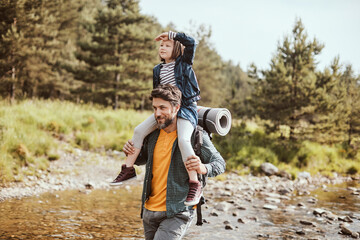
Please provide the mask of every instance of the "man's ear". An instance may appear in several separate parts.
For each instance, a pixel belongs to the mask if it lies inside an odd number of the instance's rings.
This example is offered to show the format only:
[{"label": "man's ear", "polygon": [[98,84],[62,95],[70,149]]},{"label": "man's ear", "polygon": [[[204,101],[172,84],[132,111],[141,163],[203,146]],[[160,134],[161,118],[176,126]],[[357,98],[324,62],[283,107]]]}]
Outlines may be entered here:
[{"label": "man's ear", "polygon": [[177,105],[175,108],[176,113],[179,111],[180,107],[180,105]]}]

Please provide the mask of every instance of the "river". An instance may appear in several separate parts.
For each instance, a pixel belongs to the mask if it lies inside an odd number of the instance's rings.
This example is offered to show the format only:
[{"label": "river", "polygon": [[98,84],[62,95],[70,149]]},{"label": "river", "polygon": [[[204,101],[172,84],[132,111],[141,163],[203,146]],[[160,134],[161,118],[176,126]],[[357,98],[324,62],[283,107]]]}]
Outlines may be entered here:
[{"label": "river", "polygon": [[[118,189],[76,190],[47,193],[36,196],[19,199],[9,199],[0,203],[0,239],[143,239],[142,224],[140,220],[141,185],[127,186]],[[331,221],[324,217],[314,216],[313,209],[318,208],[327,210],[338,216],[352,216],[351,226],[353,231],[360,232],[360,197],[348,189],[349,187],[360,189],[359,181],[336,185],[332,185],[312,191],[309,195],[299,195],[295,194],[290,198],[284,200],[277,204],[278,208],[273,210],[266,210],[262,207],[265,202],[265,197],[261,195],[256,195],[251,202],[243,202],[244,210],[231,210],[218,216],[210,216],[214,203],[225,200],[216,197],[211,199],[212,203],[203,212],[203,216],[209,222],[200,227],[192,225],[184,239],[190,240],[197,239],[347,239],[352,237],[339,234],[339,224],[342,223],[338,219]],[[305,226],[299,223],[299,220],[306,220],[315,224],[316,226]],[[249,220],[244,223],[239,223],[239,219],[256,219],[253,221]],[[226,224],[232,226],[230,230],[225,229]],[[230,201],[233,197],[229,196],[226,200]]]}]

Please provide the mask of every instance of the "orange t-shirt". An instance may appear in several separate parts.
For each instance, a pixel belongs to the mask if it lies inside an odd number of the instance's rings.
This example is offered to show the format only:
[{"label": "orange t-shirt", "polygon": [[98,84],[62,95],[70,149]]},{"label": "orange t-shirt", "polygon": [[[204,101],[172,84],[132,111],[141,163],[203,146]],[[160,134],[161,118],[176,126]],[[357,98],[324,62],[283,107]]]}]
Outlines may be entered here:
[{"label": "orange t-shirt", "polygon": [[145,208],[152,211],[166,211],[166,199],[167,181],[169,168],[171,160],[171,155],[173,144],[177,137],[177,132],[176,130],[170,133],[166,133],[165,131],[161,129],[160,134],[158,138],[154,149],[153,160],[153,167],[152,172],[153,176],[151,184],[151,194],[149,198],[145,203]]}]

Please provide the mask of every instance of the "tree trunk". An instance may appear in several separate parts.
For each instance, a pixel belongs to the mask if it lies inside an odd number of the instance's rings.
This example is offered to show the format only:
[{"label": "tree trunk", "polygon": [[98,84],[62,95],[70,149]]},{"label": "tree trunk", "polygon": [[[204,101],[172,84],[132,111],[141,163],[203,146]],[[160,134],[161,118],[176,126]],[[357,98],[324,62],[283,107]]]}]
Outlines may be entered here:
[{"label": "tree trunk", "polygon": [[118,71],[116,74],[116,81],[114,87],[114,103],[113,108],[115,111],[118,107],[118,93],[117,95],[120,79],[120,74]]},{"label": "tree trunk", "polygon": [[12,104],[14,102],[15,98],[15,77],[16,79],[15,70],[16,70],[15,67],[12,67],[12,81],[10,89],[10,103]]}]

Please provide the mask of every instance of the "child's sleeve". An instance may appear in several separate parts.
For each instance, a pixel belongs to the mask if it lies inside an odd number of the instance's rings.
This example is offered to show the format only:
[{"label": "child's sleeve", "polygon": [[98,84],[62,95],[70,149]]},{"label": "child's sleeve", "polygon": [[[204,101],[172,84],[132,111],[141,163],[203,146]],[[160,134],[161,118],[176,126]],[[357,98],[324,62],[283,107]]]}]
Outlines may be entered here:
[{"label": "child's sleeve", "polygon": [[172,39],[178,41],[183,45],[185,46],[184,52],[182,56],[184,61],[189,64],[192,65],[194,60],[196,47],[196,43],[195,39],[189,36],[184,33],[175,32],[169,31],[168,35],[169,39]]}]

